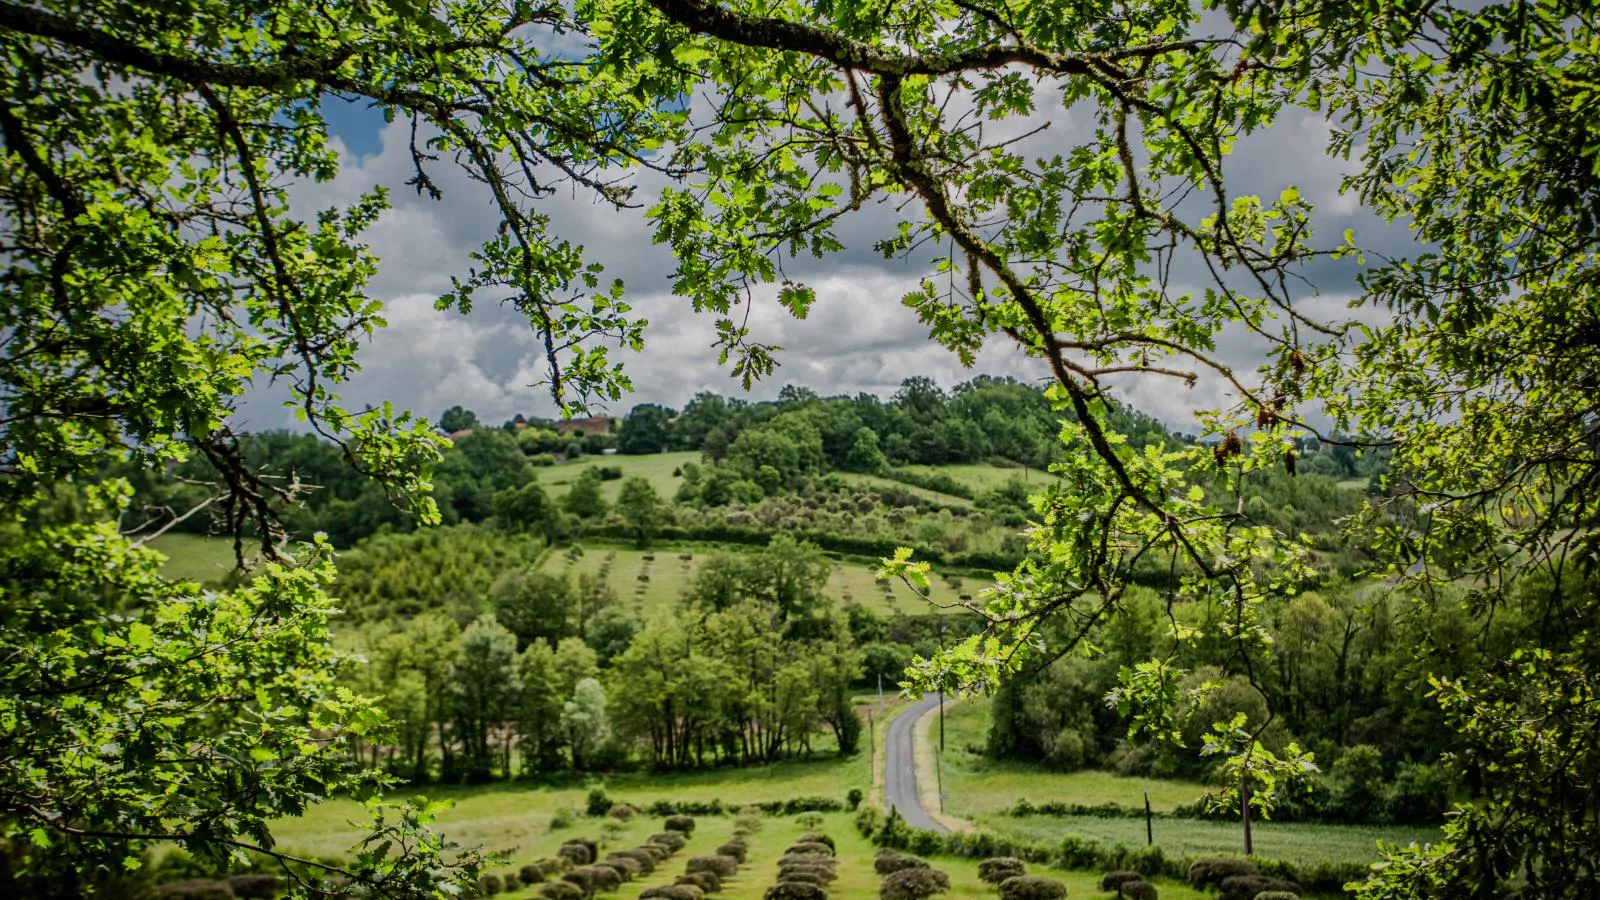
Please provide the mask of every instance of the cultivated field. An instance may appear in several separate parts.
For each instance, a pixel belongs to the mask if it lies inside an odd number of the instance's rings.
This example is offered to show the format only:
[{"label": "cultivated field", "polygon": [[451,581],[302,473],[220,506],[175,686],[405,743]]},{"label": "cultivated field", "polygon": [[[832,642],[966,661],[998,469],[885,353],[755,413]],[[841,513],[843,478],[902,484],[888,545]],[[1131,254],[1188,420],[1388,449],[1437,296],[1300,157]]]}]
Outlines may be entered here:
[{"label": "cultivated field", "polygon": [[[1101,771],[1055,772],[1025,763],[988,761],[980,756],[988,725],[988,699],[952,700],[946,707],[946,746],[941,769],[947,812],[975,821],[981,829],[1053,845],[1069,834],[1107,844],[1143,845],[1147,840],[1143,818],[1052,817],[1038,816],[1015,818],[1000,814],[1024,797],[1035,805],[1049,802],[1140,807],[1148,790],[1152,809],[1159,813],[1196,800],[1208,787],[1196,782],[1127,776]],[[1298,863],[1331,862],[1366,862],[1376,859],[1376,841],[1404,844],[1439,839],[1438,829],[1397,826],[1344,826],[1315,823],[1256,821],[1253,831],[1255,853],[1263,857]],[[1201,856],[1242,851],[1240,824],[1183,819],[1156,819],[1153,826],[1155,843],[1171,855]],[[929,731],[930,740],[937,742],[937,725]]]},{"label": "cultivated field", "polygon": [[[589,544],[576,557],[560,549],[547,555],[543,570],[553,573],[566,572],[572,576],[605,574],[625,605],[630,603],[641,618],[676,604],[704,560],[717,551],[706,545],[688,545],[645,550],[609,545]],[[875,567],[859,562],[835,560],[827,588],[829,596],[844,603],[856,602],[881,615],[900,613],[911,615],[945,612],[919,599],[908,587],[896,580],[879,583],[874,578]],[[955,603],[963,593],[975,596],[988,582],[962,576],[934,577],[929,595],[938,603]],[[739,548],[730,548],[729,552],[739,552]]]},{"label": "cultivated field", "polygon": [[563,464],[535,468],[535,478],[555,500],[564,494],[583,469],[589,466],[619,468],[623,474],[623,479],[613,479],[602,484],[600,493],[609,502],[615,502],[623,480],[632,477],[645,477],[665,501],[671,502],[682,482],[682,475],[675,475],[685,463],[699,463],[702,455],[697,450],[668,453],[632,456],[619,454],[607,456],[585,456]]}]

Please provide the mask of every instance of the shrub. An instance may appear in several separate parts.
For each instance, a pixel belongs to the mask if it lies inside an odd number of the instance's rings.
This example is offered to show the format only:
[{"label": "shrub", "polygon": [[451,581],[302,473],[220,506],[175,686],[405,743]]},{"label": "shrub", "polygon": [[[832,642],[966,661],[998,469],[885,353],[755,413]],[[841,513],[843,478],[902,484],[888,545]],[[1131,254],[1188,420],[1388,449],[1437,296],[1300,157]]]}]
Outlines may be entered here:
[{"label": "shrub", "polygon": [[812,855],[833,856],[833,850],[831,845],[818,842],[811,842],[803,841],[790,846],[786,851],[786,855]]},{"label": "shrub", "polygon": [[718,855],[733,857],[742,865],[746,860],[747,854],[747,846],[743,841],[735,840],[718,847],[716,851]]},{"label": "shrub", "polygon": [[714,855],[694,857],[688,860],[685,867],[686,872],[709,871],[714,873],[723,878],[730,877],[736,874],[738,867],[738,861],[731,856]]},{"label": "shrub", "polygon": [[588,816],[595,817],[605,816],[615,804],[600,787],[589,790],[586,800],[586,812]]},{"label": "shrub", "polygon": [[544,857],[534,861],[534,865],[538,866],[545,876],[546,880],[556,877],[571,869],[574,864],[570,859],[559,857]]},{"label": "shrub", "polygon": [[518,873],[505,873],[503,877],[504,892],[509,893],[515,893],[521,890],[523,886]]},{"label": "shrub", "polygon": [[598,865],[606,866],[617,870],[623,881],[632,881],[643,869],[637,860],[616,854],[609,854]]},{"label": "shrub", "polygon": [[541,883],[546,880],[546,875],[544,869],[538,864],[529,864],[521,867],[518,874],[519,881],[524,885],[531,885]]},{"label": "shrub", "polygon": [[1300,888],[1299,884],[1283,879],[1257,875],[1236,875],[1223,879],[1220,886],[1222,900],[1252,900],[1259,894],[1265,892],[1285,892],[1298,895]]},{"label": "shrub", "polygon": [[559,847],[557,851],[558,856],[569,861],[573,866],[585,866],[593,861],[593,853],[587,845],[579,843],[567,843]]},{"label": "shrub", "polygon": [[582,900],[586,896],[584,890],[577,885],[563,880],[544,883],[539,890],[539,896],[545,900]]},{"label": "shrub", "polygon": [[1067,895],[1066,887],[1056,880],[1040,876],[1021,875],[1010,878],[1000,883],[999,894],[1001,900],[1063,900]]},{"label": "shrub", "polygon": [[851,788],[847,793],[847,808],[851,811],[857,810],[864,798],[864,792],[859,788]]},{"label": "shrub", "polygon": [[715,873],[707,871],[686,873],[675,878],[674,884],[691,884],[706,893],[713,893],[721,890],[721,879]]},{"label": "shrub", "polygon": [[789,876],[796,874],[805,874],[815,876],[823,884],[828,884],[838,878],[831,866],[800,863],[779,866],[779,881],[790,880]]},{"label": "shrub", "polygon": [[804,834],[798,839],[797,843],[816,843],[825,844],[831,853],[836,852],[836,845],[834,840],[828,835],[816,832],[809,832]]},{"label": "shrub", "polygon": [[1122,883],[1144,880],[1142,875],[1138,872],[1123,870],[1107,872],[1102,878],[1100,884],[1100,889],[1104,891],[1116,891]]},{"label": "shrub", "polygon": [[781,882],[765,890],[762,900],[827,900],[827,893],[823,888],[817,885],[803,882]]},{"label": "shrub", "polygon": [[629,880],[626,873],[617,866],[610,863],[600,862],[591,867],[595,870],[595,878],[598,890],[602,891],[615,890],[624,882]]},{"label": "shrub", "polygon": [[1235,876],[1258,875],[1258,868],[1251,861],[1230,857],[1212,857],[1201,859],[1192,864],[1189,871],[1189,881],[1196,886],[1219,886],[1224,879]]},{"label": "shrub", "polygon": [[939,870],[923,867],[925,868],[907,868],[893,873],[884,878],[880,885],[879,895],[882,900],[920,900],[949,890],[950,882],[947,874]]},{"label": "shrub", "polygon": [[675,884],[651,887],[640,894],[641,900],[649,900],[653,898],[657,900],[701,900],[702,892],[698,887],[686,884]]},{"label": "shrub", "polygon": [[1286,891],[1265,891],[1256,895],[1255,900],[1299,900],[1299,894]]},{"label": "shrub", "polygon": [[664,832],[651,835],[648,841],[667,847],[673,854],[682,849],[687,843],[686,834],[673,830],[669,830]]},{"label": "shrub", "polygon": [[[1118,896],[1127,900],[1158,900],[1158,892],[1155,886],[1141,880],[1125,882],[1118,886]],[[1292,900],[1298,900],[1298,898],[1291,895]],[[1278,898],[1278,900],[1284,900],[1284,898]]]},{"label": "shrub", "polygon": [[231,900],[236,896],[228,882],[212,880],[193,880],[158,886],[157,891],[160,897],[175,900]]},{"label": "shrub", "polygon": [[635,874],[642,873],[648,874],[654,871],[657,860],[655,854],[641,849],[613,851],[607,855],[606,860],[625,859],[631,861],[638,870]]},{"label": "shrub", "polygon": [[822,870],[810,869],[790,868],[780,872],[780,876],[784,881],[791,882],[816,884],[820,887],[825,887],[830,881],[822,874]]},{"label": "shrub", "polygon": [[280,885],[279,877],[269,874],[248,874],[229,877],[227,881],[235,897],[268,900],[276,896]]},{"label": "shrub", "polygon": [[762,824],[758,816],[746,813],[736,817],[735,822],[736,828],[743,829],[751,833],[761,830]]},{"label": "shrub", "polygon": [[620,803],[612,806],[609,811],[608,815],[617,820],[624,822],[630,821],[639,814],[638,808],[628,804]]},{"label": "shrub", "polygon": [[649,857],[653,865],[658,865],[670,856],[672,852],[670,848],[660,844],[652,843],[645,843],[628,852],[634,853]]},{"label": "shrub", "polygon": [[684,815],[674,815],[666,818],[663,826],[666,831],[680,833],[687,837],[692,834],[695,828],[695,822],[692,817]]},{"label": "shrub", "polygon": [[981,861],[979,865],[979,878],[987,884],[998,885],[1010,878],[1026,875],[1026,865],[1022,860],[1012,857],[998,857]]},{"label": "shrub", "polygon": [[878,853],[874,862],[874,870],[881,876],[888,876],[904,870],[929,868],[929,864],[926,860],[891,850],[883,850]]},{"label": "shrub", "polygon": [[825,867],[831,870],[835,863],[835,858],[816,854],[804,854],[802,855],[786,855],[779,858],[779,867],[794,865],[812,865]]},{"label": "shrub", "polygon": [[501,891],[503,885],[499,876],[490,874],[484,874],[478,878],[476,883],[479,895],[490,896],[498,895]]},{"label": "shrub", "polygon": [[575,823],[578,814],[572,809],[563,808],[556,811],[552,818],[549,826],[552,831],[556,830],[560,830],[572,827]]}]

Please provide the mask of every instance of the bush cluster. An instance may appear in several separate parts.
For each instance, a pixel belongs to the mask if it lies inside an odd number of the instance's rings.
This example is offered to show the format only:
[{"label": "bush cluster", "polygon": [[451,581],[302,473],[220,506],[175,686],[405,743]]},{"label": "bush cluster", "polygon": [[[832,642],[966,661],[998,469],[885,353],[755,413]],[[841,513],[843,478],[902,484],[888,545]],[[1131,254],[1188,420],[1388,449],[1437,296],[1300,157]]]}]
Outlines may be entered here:
[{"label": "bush cluster", "polygon": [[1115,870],[1105,874],[1100,881],[1100,890],[1115,892],[1124,883],[1144,880],[1143,875],[1138,872],[1129,870]]},{"label": "bush cluster", "polygon": [[800,836],[796,843],[816,843],[825,845],[831,854],[836,853],[836,842],[828,835],[817,832],[809,832]]},{"label": "bush cluster", "polygon": [[834,851],[831,845],[818,842],[802,841],[792,845],[785,851],[786,855],[809,855],[832,856]]},{"label": "bush cluster", "polygon": [[911,867],[896,871],[883,878],[879,891],[880,900],[923,900],[934,895],[946,892],[950,889],[950,881],[946,872],[928,867]]},{"label": "bush cluster", "polygon": [[574,866],[585,866],[593,862],[595,851],[591,844],[578,841],[564,843],[556,851],[558,856],[569,861]]},{"label": "bush cluster", "polygon": [[1064,900],[1067,894],[1065,886],[1058,881],[1041,876],[1019,875],[1007,879],[999,884],[999,895],[1002,900]]},{"label": "bush cluster", "polygon": [[1252,900],[1262,893],[1286,893],[1297,896],[1301,889],[1299,885],[1285,879],[1259,875],[1237,875],[1222,879],[1220,886],[1220,895],[1223,900]]},{"label": "bush cluster", "polygon": [[1231,857],[1211,857],[1195,861],[1188,869],[1188,880],[1197,887],[1219,887],[1225,878],[1260,874],[1257,867],[1252,861]]},{"label": "bush cluster", "polygon": [[677,877],[673,883],[680,885],[687,884],[695,886],[705,893],[715,893],[722,889],[720,877],[713,872],[702,871],[700,872],[686,873]]},{"label": "bush cluster", "polygon": [[700,888],[690,884],[675,884],[671,885],[662,885],[649,888],[642,892],[639,896],[642,900],[701,900],[703,893]]},{"label": "bush cluster", "polygon": [[689,873],[705,871],[714,873],[721,878],[728,878],[736,874],[738,867],[738,860],[730,856],[716,855],[691,857],[686,863],[685,870]]},{"label": "bush cluster", "polygon": [[987,884],[998,885],[1010,878],[1026,875],[1026,864],[1023,860],[1012,857],[997,857],[981,861],[979,865],[979,878]]},{"label": "bush cluster", "polygon": [[827,900],[828,896],[827,892],[818,885],[804,882],[784,881],[770,887],[764,892],[763,900]]},{"label": "bush cluster", "polygon": [[918,868],[928,868],[929,864],[925,859],[891,850],[886,849],[881,851],[875,856],[874,867],[875,871],[881,876],[887,876],[903,870]]},{"label": "bush cluster", "polygon": [[585,893],[579,886],[564,880],[558,880],[542,884],[539,890],[539,896],[545,900],[583,900]]},{"label": "bush cluster", "polygon": [[675,831],[666,831],[654,834],[648,838],[648,842],[667,848],[671,853],[675,853],[683,849],[687,842],[685,834]]},{"label": "bush cluster", "polygon": [[718,847],[715,852],[719,855],[734,857],[741,865],[746,861],[748,846],[742,839],[737,838]]},{"label": "bush cluster", "polygon": [[1129,881],[1120,885],[1118,889],[1118,897],[1124,900],[1158,900],[1158,892],[1155,886],[1147,882],[1141,881]]}]

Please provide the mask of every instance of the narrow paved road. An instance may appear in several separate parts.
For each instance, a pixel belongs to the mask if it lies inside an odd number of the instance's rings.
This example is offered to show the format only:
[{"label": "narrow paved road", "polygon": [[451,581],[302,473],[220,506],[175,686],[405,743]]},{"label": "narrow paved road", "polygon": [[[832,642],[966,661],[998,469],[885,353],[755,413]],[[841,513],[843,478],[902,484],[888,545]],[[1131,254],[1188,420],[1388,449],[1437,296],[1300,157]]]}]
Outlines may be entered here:
[{"label": "narrow paved road", "polygon": [[891,809],[898,809],[902,818],[912,827],[946,834],[949,830],[936,821],[924,810],[919,801],[914,759],[913,728],[920,718],[935,711],[939,704],[939,694],[930,694],[892,720],[886,736],[884,785],[886,805]]}]

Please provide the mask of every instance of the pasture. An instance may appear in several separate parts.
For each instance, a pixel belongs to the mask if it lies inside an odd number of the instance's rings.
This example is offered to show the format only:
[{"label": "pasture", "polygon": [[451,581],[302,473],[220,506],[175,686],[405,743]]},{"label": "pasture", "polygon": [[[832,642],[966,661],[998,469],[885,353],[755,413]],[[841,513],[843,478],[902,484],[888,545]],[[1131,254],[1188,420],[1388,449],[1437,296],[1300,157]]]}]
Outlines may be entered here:
[{"label": "pasture", "polygon": [[[643,619],[659,610],[672,608],[691,584],[700,565],[719,549],[702,544],[674,546],[648,550],[605,544],[581,545],[581,555],[560,550],[546,555],[542,570],[554,574],[606,576],[621,600]],[[834,560],[827,586],[827,595],[843,603],[858,603],[879,615],[946,613],[964,612],[960,608],[947,610],[926,603],[898,580],[877,582],[872,564],[850,560]],[[959,575],[938,575],[932,579],[929,595],[937,604],[954,604],[963,593],[976,596],[989,582]],[[726,552],[739,553],[739,548],[729,548]]]}]

